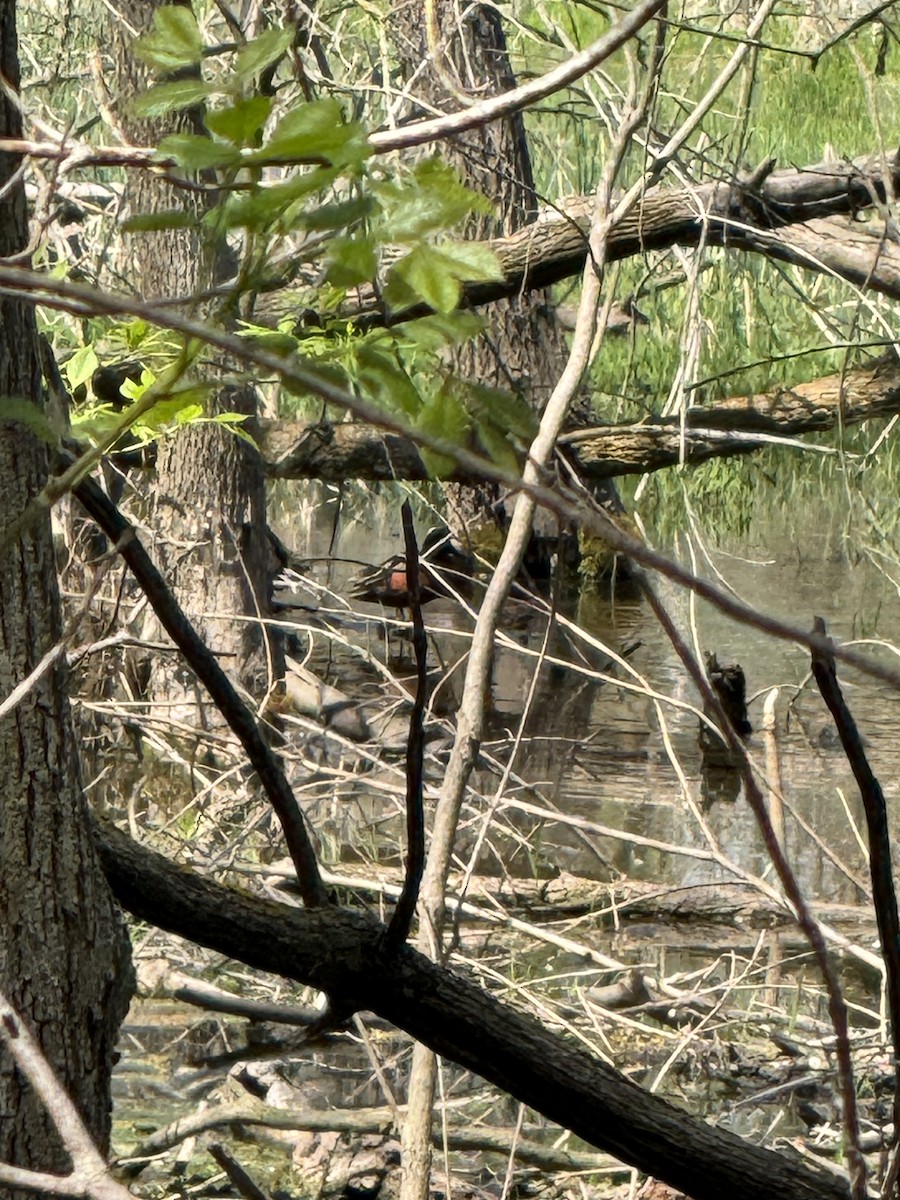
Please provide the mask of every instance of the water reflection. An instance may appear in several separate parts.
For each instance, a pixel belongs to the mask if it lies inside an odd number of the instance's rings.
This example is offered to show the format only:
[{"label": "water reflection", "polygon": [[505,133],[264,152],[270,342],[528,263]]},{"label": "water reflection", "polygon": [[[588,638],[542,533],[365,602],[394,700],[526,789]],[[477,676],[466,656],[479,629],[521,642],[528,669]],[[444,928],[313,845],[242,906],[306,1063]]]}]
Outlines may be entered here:
[{"label": "water reflection", "polygon": [[[615,601],[598,592],[563,597],[561,607],[571,611],[571,623],[551,618],[544,605],[510,601],[496,650],[484,749],[502,767],[516,750],[504,795],[507,850],[485,849],[477,868],[543,874],[565,870],[594,879],[617,874],[661,882],[707,883],[729,874],[702,852],[714,841],[723,854],[754,876],[769,870],[767,854],[733,772],[703,773],[698,736],[697,696],[678,659],[647,608],[637,600]],[[860,895],[847,873],[865,877],[864,858],[851,823],[862,819],[851,770],[830,737],[828,712],[808,678],[807,651],[735,623],[662,582],[663,598],[683,630],[697,629],[699,654],[714,650],[722,662],[739,661],[746,672],[752,724],[758,729],[763,695],[778,686],[777,732],[787,813],[787,850],[809,896],[854,902]],[[897,635],[897,602],[882,576],[862,563],[852,570],[824,534],[807,533],[800,547],[774,527],[759,523],[746,541],[710,555],[715,568],[742,600],[793,622],[823,614],[832,636],[842,641],[864,631],[888,638]],[[462,690],[462,660],[474,621],[456,601],[440,600],[426,610],[434,659],[443,669],[434,702],[430,778],[437,787],[450,734],[439,718],[453,711]],[[376,562],[402,548],[400,528],[353,524],[334,543],[320,511],[303,551],[323,560],[311,574],[339,597],[360,561]],[[842,683],[890,801],[894,799],[896,695],[883,685],[841,669]],[[403,692],[404,666],[396,667],[397,687],[332,640],[318,645],[313,635],[312,660],[355,696]],[[395,635],[386,645],[377,606],[362,607],[370,621],[349,635],[375,659],[396,659],[404,643]],[[637,837],[636,841],[569,826],[534,813],[541,806]],[[828,858],[790,814],[793,809],[849,871]],[[481,771],[473,787],[492,797],[498,784],[496,771]],[[763,771],[762,737],[754,732],[747,745]],[[475,838],[476,820],[461,839],[460,852]],[[398,744],[388,773],[396,784]],[[625,663],[610,664],[610,652],[625,656]]]}]

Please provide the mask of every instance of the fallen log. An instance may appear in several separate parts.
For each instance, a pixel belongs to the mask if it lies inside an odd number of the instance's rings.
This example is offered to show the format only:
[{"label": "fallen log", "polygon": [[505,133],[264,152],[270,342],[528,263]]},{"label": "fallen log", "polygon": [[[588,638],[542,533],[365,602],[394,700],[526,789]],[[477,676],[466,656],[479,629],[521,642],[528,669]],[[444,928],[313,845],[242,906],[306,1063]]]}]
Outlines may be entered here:
[{"label": "fallen log", "polygon": [[[642,423],[593,427],[569,432],[560,439],[568,458],[581,477],[592,482],[632,474],[643,474],[681,463],[695,464],[714,458],[754,452],[775,441],[857,424],[900,413],[900,365],[890,356],[866,366],[767,393],[731,397],[718,403],[689,409],[682,424],[680,417],[650,417]],[[373,481],[426,480],[430,477],[418,449],[412,441],[357,423],[312,423],[270,420],[260,422],[259,444],[269,478],[314,478],[329,482],[343,482],[352,477]],[[460,482],[474,482],[467,474],[459,473],[450,477]]]},{"label": "fallen log", "polygon": [[[517,912],[532,919],[595,914],[598,922],[619,928],[630,922],[663,921],[737,927],[750,931],[795,925],[788,911],[748,882],[722,882],[694,885],[671,885],[632,880],[599,882],[564,872],[552,879],[542,880],[471,876],[466,896],[474,905],[487,898],[508,912]],[[383,895],[388,889],[402,886],[402,870],[375,864],[343,864],[336,870],[322,869],[327,885],[366,895]],[[870,905],[812,901],[811,907],[817,918],[837,928],[847,927],[853,930],[874,930],[874,917]],[[288,859],[261,866],[247,865],[241,868],[243,873],[264,876],[286,890],[295,890],[293,867]],[[451,876],[448,885],[448,897],[456,900],[461,879]]]},{"label": "fallen log", "polygon": [[[133,1179],[145,1164],[135,1160],[151,1158],[207,1131],[235,1126],[253,1126],[290,1131],[337,1132],[350,1134],[389,1133],[393,1128],[398,1112],[388,1108],[309,1110],[302,1107],[277,1108],[249,1098],[236,1102],[203,1107],[154,1132],[129,1153],[126,1174]],[[609,1171],[616,1162],[606,1155],[543,1145],[535,1139],[517,1138],[513,1128],[460,1126],[449,1125],[445,1127],[436,1124],[434,1135],[436,1146],[441,1147],[446,1136],[449,1149],[499,1153],[508,1156],[513,1145],[518,1164],[535,1166],[546,1171]]]},{"label": "fallen log", "polygon": [[[855,215],[885,200],[886,191],[900,191],[900,157],[875,155],[842,162],[826,161],[799,169],[772,170],[773,159],[745,177],[727,181],[651,188],[610,231],[607,241],[607,261],[614,262],[678,245],[726,246],[845,278],[852,283],[900,299],[900,275],[897,249],[880,218],[862,232]],[[579,275],[584,265],[594,201],[593,196],[572,196],[543,211],[535,221],[507,237],[487,242],[500,266],[500,279],[463,285],[462,307],[479,306]],[[299,298],[315,288],[298,286],[296,262],[286,261],[261,284],[254,320],[273,327],[286,320],[319,323],[320,317]],[[373,288],[364,286],[341,314],[360,328],[399,323],[431,312],[425,304],[389,313]]]}]

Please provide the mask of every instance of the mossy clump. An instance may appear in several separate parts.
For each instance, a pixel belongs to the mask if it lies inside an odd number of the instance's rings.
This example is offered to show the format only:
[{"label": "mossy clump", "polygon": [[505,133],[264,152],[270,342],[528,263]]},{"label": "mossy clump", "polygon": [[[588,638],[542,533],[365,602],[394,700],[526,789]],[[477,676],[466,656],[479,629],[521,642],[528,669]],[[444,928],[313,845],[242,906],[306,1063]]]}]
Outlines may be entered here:
[{"label": "mossy clump", "polygon": [[[622,553],[614,548],[600,534],[590,533],[581,530],[578,536],[578,544],[580,557],[578,571],[582,585],[597,584],[607,581],[615,577],[623,577],[628,574],[628,561]],[[625,532],[637,539],[642,540],[637,526],[627,514],[619,514],[616,521]]]}]

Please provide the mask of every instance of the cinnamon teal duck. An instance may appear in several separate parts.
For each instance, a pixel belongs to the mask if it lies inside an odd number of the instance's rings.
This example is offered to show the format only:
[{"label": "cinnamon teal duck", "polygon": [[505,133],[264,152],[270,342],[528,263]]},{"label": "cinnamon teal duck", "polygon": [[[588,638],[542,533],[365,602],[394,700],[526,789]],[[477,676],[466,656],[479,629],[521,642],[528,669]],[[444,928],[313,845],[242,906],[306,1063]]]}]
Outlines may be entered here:
[{"label": "cinnamon teal duck", "polygon": [[[469,589],[475,560],[454,543],[448,529],[442,525],[428,530],[421,546],[419,564],[419,583],[422,604]],[[352,599],[372,602],[400,609],[410,607],[410,593],[405,554],[396,554],[378,566],[351,581],[349,594]]]}]

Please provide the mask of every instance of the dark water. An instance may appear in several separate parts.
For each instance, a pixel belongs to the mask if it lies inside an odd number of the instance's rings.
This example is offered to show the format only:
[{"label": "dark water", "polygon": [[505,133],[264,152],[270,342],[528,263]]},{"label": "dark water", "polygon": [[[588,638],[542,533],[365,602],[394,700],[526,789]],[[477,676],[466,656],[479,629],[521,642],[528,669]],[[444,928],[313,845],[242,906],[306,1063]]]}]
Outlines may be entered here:
[{"label": "dark water", "polygon": [[[717,863],[585,829],[577,834],[535,812],[546,807],[644,839],[704,852],[710,845],[690,802],[701,812],[722,853],[745,871],[762,875],[768,862],[752,815],[731,773],[704,774],[698,739],[697,694],[652,613],[641,600],[617,600],[596,591],[559,597],[559,606],[588,636],[568,626],[547,633],[548,615],[516,600],[507,605],[494,665],[491,709],[487,718],[485,749],[499,764],[513,764],[500,807],[509,823],[528,838],[529,850],[518,850],[513,872],[551,874],[561,869],[601,879],[618,870],[633,878],[691,884],[729,877]],[[865,862],[850,820],[861,822],[861,808],[849,766],[834,742],[829,716],[810,678],[807,651],[737,624],[663,580],[659,591],[685,637],[697,636],[699,655],[715,651],[721,663],[740,662],[746,672],[751,722],[758,731],[765,694],[778,687],[777,734],[784,797],[839,861],[838,865],[787,815],[787,847],[802,884],[812,898],[859,900],[852,876],[865,878]],[[702,553],[684,540],[672,551],[686,565],[730,588],[743,600],[774,616],[812,627],[813,615],[821,615],[835,639],[892,639],[900,633],[898,590],[867,561],[850,561],[832,527],[816,530],[812,515],[801,540],[784,534],[780,518],[757,524],[748,539]],[[842,683],[890,803],[896,803],[898,698],[891,688],[842,669]],[[321,509],[301,553],[374,562],[401,549],[399,519],[374,507],[330,544]],[[436,708],[451,712],[462,688],[463,656],[473,620],[454,601],[442,600],[426,609],[434,661],[457,666],[439,687]],[[329,645],[329,671],[351,694],[385,691],[384,679],[359,670],[359,661]],[[347,639],[385,660],[376,605],[356,605],[374,623],[347,630]],[[320,561],[310,565],[311,575],[334,588],[333,606],[340,607],[352,563]],[[494,799],[498,780],[487,771],[479,773],[476,786]],[[763,739],[755,731],[747,745],[764,771]],[[620,653],[633,645],[626,668],[609,665],[609,652]],[[886,662],[891,652],[875,645],[870,653]],[[402,642],[394,638],[388,658],[393,661]],[[537,666],[544,641],[550,661]],[[511,761],[511,744],[519,732],[522,740]],[[491,869],[484,852],[478,869]]]}]

